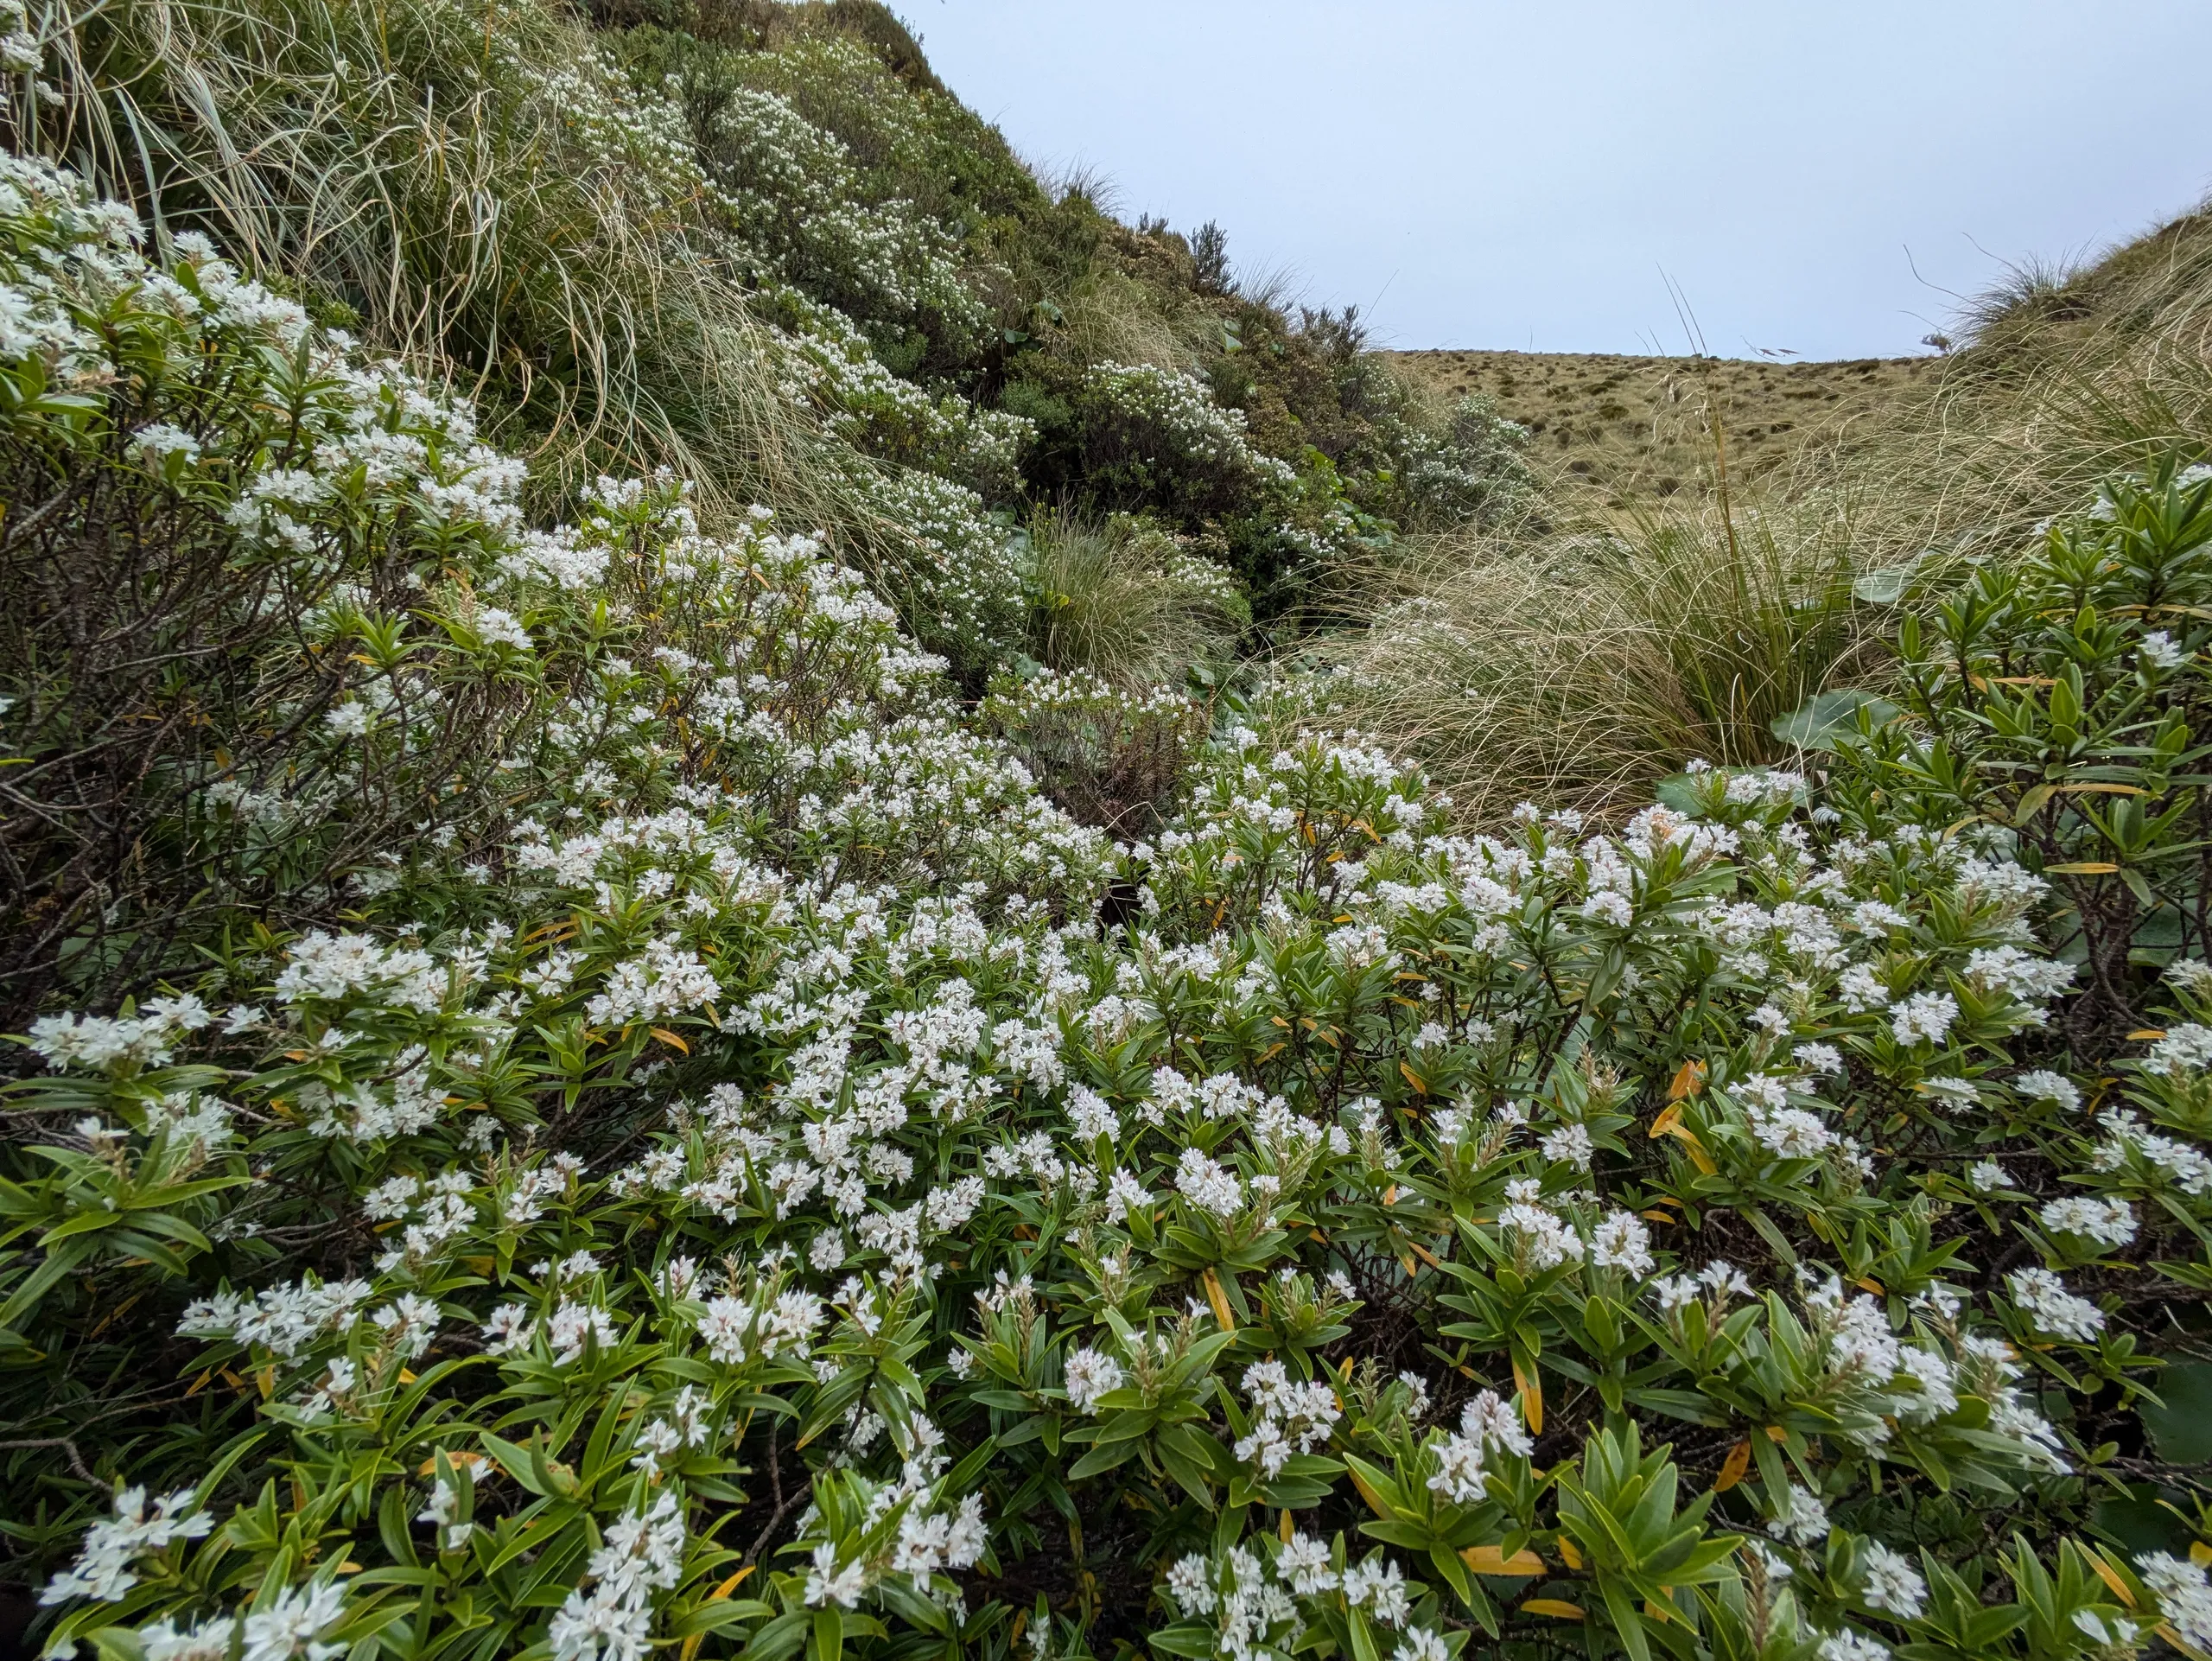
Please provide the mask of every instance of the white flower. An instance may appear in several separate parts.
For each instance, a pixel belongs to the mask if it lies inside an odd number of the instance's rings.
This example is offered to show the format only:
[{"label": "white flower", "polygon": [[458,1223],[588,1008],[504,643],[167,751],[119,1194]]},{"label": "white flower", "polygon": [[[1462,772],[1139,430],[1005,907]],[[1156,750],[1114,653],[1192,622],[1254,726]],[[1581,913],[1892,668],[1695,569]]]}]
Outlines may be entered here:
[{"label": "white flower", "polygon": [[1099,1398],[1121,1386],[1125,1376],[1120,1364],[1099,1350],[1085,1347],[1070,1352],[1065,1364],[1065,1385],[1071,1404],[1085,1415],[1092,1413]]},{"label": "white flower", "polygon": [[524,651],[531,650],[532,643],[529,633],[512,613],[494,608],[480,607],[473,618],[476,633],[487,640]]},{"label": "white flower", "polygon": [[2050,1101],[2067,1111],[2078,1110],[2082,1098],[2078,1087],[2063,1075],[2047,1070],[2034,1070],[2019,1074],[2012,1081],[2014,1088],[2028,1099]]},{"label": "white flower", "polygon": [[1238,1177],[1192,1146],[1185,1148],[1178,1162],[1176,1187],[1192,1205],[1224,1219],[1234,1217],[1243,1206],[1243,1189]]},{"label": "white flower", "polygon": [[1276,1573],[1299,1596],[1311,1596],[1335,1588],[1337,1581],[1329,1546],[1322,1540],[1299,1531],[1282,1545],[1274,1564]]},{"label": "white flower", "polygon": [[1990,1193],[2012,1187],[2008,1174],[1998,1162],[1993,1160],[1981,1160],[1972,1165],[1967,1171],[1967,1183],[1978,1192]]},{"label": "white flower", "polygon": [[1861,1594],[1867,1605],[1904,1621],[1920,1618],[1927,1594],[1926,1581],[1909,1559],[1878,1541],[1868,1541]]},{"label": "white flower", "polygon": [[1614,927],[1626,928],[1635,920],[1633,906],[1627,896],[1614,890],[1604,889],[1591,894],[1580,908],[1583,918]]},{"label": "white flower", "polygon": [[83,1596],[104,1602],[118,1601],[138,1581],[130,1565],[144,1555],[162,1550],[176,1540],[200,1538],[212,1530],[214,1519],[208,1512],[193,1511],[196,1494],[188,1489],[176,1491],[155,1499],[153,1516],[147,1516],[145,1488],[133,1486],[121,1490],[113,1497],[114,1517],[94,1522],[88,1529],[78,1558],[70,1569],[55,1575],[41,1594],[40,1602],[49,1605]]},{"label": "white flower", "polygon": [[1211,1613],[1219,1603],[1211,1565],[1203,1556],[1192,1554],[1181,1558],[1170,1569],[1166,1580],[1166,1591],[1185,1614],[1204,1615]]},{"label": "white flower", "polygon": [[2032,1320],[2038,1330],[2057,1338],[2084,1343],[2094,1341],[2105,1327],[2106,1316],[2097,1306],[2067,1291],[2058,1276],[2046,1269],[2034,1268],[2012,1273],[2006,1282],[2015,1304]]},{"label": "white flower", "polygon": [[2201,1072],[2212,1065],[2212,1028],[2196,1022],[2182,1022],[2166,1029],[2163,1036],[2154,1044],[2145,1062],[2146,1069],[2178,1078],[2187,1073]]},{"label": "white flower", "polygon": [[168,423],[154,423],[140,429],[133,434],[129,447],[130,453],[137,458],[158,463],[171,455],[182,455],[188,462],[197,460],[202,452],[199,440],[188,432]]},{"label": "white flower", "polygon": [[2158,1596],[2160,1613],[2185,1640],[2201,1649],[2212,1646],[2212,1588],[2203,1566],[2162,1553],[2149,1553],[2137,1557],[2136,1567],[2144,1584]]},{"label": "white flower", "polygon": [[308,1661],[325,1661],[344,1652],[345,1645],[315,1641],[321,1632],[340,1619],[344,1612],[345,1588],[334,1582],[310,1588],[288,1587],[272,1601],[257,1606],[245,1617],[242,1661],[285,1661],[285,1658],[305,1657]]},{"label": "white flower", "polygon": [[1649,1231],[1643,1221],[1630,1212],[1614,1210],[1592,1231],[1588,1261],[1597,1268],[1619,1268],[1635,1277],[1649,1276],[1656,1269],[1656,1261],[1649,1249]]},{"label": "white flower", "polygon": [[348,699],[339,703],[327,711],[324,717],[324,724],[333,734],[341,738],[356,738],[365,735],[370,729],[372,718],[368,706],[359,700]]},{"label": "white flower", "polygon": [[1770,1536],[1801,1546],[1810,1546],[1826,1537],[1831,1526],[1824,1506],[1817,1495],[1793,1482],[1789,1490],[1784,1514],[1766,1523]]},{"label": "white flower", "polygon": [[2142,637],[2139,648],[2141,659],[2147,670],[2171,671],[2186,662],[2190,655],[2176,643],[2165,630],[2150,632]]},{"label": "white flower", "polygon": [[1591,1168],[1594,1149],[1587,1128],[1579,1123],[1568,1123],[1559,1127],[1543,1138],[1540,1146],[1547,1159],[1568,1164],[1585,1172]]},{"label": "white flower", "polygon": [[1955,1000],[1947,993],[1917,993],[1891,1007],[1892,1031],[1899,1045],[1911,1045],[1923,1041],[1940,1045],[1960,1013]]},{"label": "white flower", "polygon": [[2072,1233],[2107,1247],[2118,1248],[2133,1241],[2138,1227],[2130,1205],[2119,1199],[2069,1196],[2045,1203],[2039,1214],[2044,1227],[2055,1232]]}]

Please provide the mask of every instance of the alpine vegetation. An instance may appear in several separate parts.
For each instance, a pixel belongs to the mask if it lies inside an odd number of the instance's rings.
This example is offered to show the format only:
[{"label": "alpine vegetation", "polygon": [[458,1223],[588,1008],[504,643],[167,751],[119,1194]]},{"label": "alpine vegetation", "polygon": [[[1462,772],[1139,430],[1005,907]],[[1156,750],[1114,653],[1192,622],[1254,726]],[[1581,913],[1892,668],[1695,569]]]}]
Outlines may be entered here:
[{"label": "alpine vegetation", "polygon": [[[1284,315],[1187,273],[1168,321],[1209,317],[1214,357],[1079,361],[984,309],[972,259],[989,239],[1044,266],[1052,224],[1169,251],[1065,200],[1011,224],[889,188],[957,124],[876,11],[840,4],[634,20],[604,48],[695,124],[679,158],[732,203],[731,290],[818,474],[852,490],[741,504],[675,463],[625,471],[335,307],[311,269],[256,270],[213,233],[143,213],[23,141],[0,164],[0,995],[13,1025],[0,1134],[0,1562],[39,1653],[114,1658],[840,1660],[1615,1655],[1720,1661],[2093,1658],[2212,1650],[2212,1510],[2159,1408],[2201,1377],[2212,1258],[2212,1004],[2197,730],[2212,696],[2212,474],[2177,453],[2146,458],[1895,630],[1896,678],[1767,764],[1696,765],[1611,818],[1527,803],[1479,825],[1342,713],[1336,677],[1236,657],[1330,581],[1322,547],[1490,514],[1535,487],[1478,410],[1426,427],[1330,319]],[[1278,454],[1287,406],[1235,361],[1271,328],[1337,451]],[[11,99],[86,40],[13,13]],[[939,539],[899,567],[849,508],[868,491]],[[1142,295],[1141,251],[1082,265],[1083,291]],[[959,353],[1006,351],[995,383],[959,381]]]}]

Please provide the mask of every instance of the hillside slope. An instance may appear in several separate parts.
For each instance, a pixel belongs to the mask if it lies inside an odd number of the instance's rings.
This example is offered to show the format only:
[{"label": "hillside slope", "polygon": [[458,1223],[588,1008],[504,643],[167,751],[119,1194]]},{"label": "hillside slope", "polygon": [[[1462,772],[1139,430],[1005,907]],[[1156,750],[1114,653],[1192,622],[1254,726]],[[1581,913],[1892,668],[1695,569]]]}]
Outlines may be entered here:
[{"label": "hillside slope", "polygon": [[1851,453],[1863,449],[1872,432],[1922,399],[1942,374],[1942,360],[1936,357],[1781,363],[1736,360],[1436,349],[1383,353],[1392,368],[1443,398],[1481,395],[1531,433],[1530,463],[1549,477],[1601,492],[1610,506],[1670,496],[1712,474],[1714,444],[1707,410],[1717,404],[1732,469],[1752,478],[1780,467],[1810,440]]}]

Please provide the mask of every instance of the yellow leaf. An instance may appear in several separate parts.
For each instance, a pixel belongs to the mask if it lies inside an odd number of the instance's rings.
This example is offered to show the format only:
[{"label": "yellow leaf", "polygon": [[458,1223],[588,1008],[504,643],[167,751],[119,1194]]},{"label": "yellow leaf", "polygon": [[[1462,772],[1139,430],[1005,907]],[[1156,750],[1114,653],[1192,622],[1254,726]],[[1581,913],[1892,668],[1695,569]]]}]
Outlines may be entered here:
[{"label": "yellow leaf", "polygon": [[[725,1599],[752,1572],[755,1565],[747,1565],[732,1575],[713,1591],[706,1601],[709,1602]],[[685,1640],[680,1651],[681,1661],[692,1661],[701,1645],[705,1632],[693,1633]]]},{"label": "yellow leaf", "polygon": [[1498,1577],[1524,1577],[1540,1575],[1545,1572],[1545,1563],[1535,1553],[1525,1549],[1506,1559],[1496,1546],[1478,1546],[1464,1550],[1459,1555],[1473,1573]]},{"label": "yellow leaf", "polygon": [[1648,1138],[1656,1140],[1673,1133],[1681,1121],[1683,1111],[1679,1102],[1664,1110],[1656,1117],[1648,1131]]},{"label": "yellow leaf", "polygon": [[1209,1267],[1203,1271],[1202,1279],[1209,1301],[1218,1324],[1224,1332],[1233,1332],[1236,1327],[1223,1287],[1213,1268]]},{"label": "yellow leaf", "polygon": [[1561,1533],[1556,1537],[1556,1544],[1563,1562],[1571,1569],[1579,1571],[1585,1567],[1585,1561],[1580,1550],[1567,1535]]},{"label": "yellow leaf", "polygon": [[1401,1073],[1418,1093],[1424,1095],[1428,1091],[1424,1080],[1402,1060],[1399,1064]]},{"label": "yellow leaf", "polygon": [[2164,1029],[2141,1029],[2126,1034],[2127,1040],[2131,1041],[2146,1041],[2162,1039],[2167,1035]]},{"label": "yellow leaf", "polygon": [[2212,1546],[2200,1541],[2191,1544],[2190,1556],[2191,1562],[2201,1566],[2212,1565]]},{"label": "yellow leaf", "polygon": [[2091,1553],[2088,1556],[2089,1564],[2125,1607],[2132,1609],[2137,1607],[2136,1599],[2122,1578],[2099,1556]]},{"label": "yellow leaf", "polygon": [[1546,1598],[1528,1600],[1518,1607],[1522,1613],[1547,1616],[1563,1620],[1581,1620],[1586,1619],[1586,1612],[1580,1606],[1561,1600]]},{"label": "yellow leaf", "polygon": [[1749,1440],[1740,1441],[1732,1448],[1713,1485],[1714,1492],[1726,1492],[1738,1484],[1745,1474],[1751,1461],[1752,1449]]},{"label": "yellow leaf", "polygon": [[1701,1060],[1686,1060],[1675,1075],[1669,1087],[1669,1098],[1670,1102],[1677,1102],[1699,1094],[1702,1090],[1707,1074],[1705,1065]]},{"label": "yellow leaf", "polygon": [[[465,1466],[480,1467],[487,1463],[486,1455],[472,1451],[449,1451],[446,1454],[449,1463],[455,1467]],[[429,1476],[434,1473],[435,1467],[435,1454],[425,1460],[418,1468],[418,1475]]]},{"label": "yellow leaf", "polygon": [[1395,1205],[1398,1192],[1397,1186],[1393,1182],[1387,1188],[1382,1203],[1387,1206]]},{"label": "yellow leaf", "polygon": [[1351,1471],[1355,1487],[1376,1516],[1386,1522],[1393,1522],[1396,1520],[1394,1511],[1387,1506],[1382,1498],[1362,1475],[1355,1465]]},{"label": "yellow leaf", "polygon": [[2117,864],[2108,862],[2074,862],[2047,865],[2043,869],[2046,874],[2095,875],[2113,874],[2119,870]]},{"label": "yellow leaf", "polygon": [[1678,1220],[1669,1213],[1656,1210],[1647,1210],[1638,1213],[1642,1218],[1656,1223],[1665,1224],[1671,1224]]},{"label": "yellow leaf", "polygon": [[1532,1370],[1525,1373],[1519,1358],[1513,1359],[1512,1369],[1516,1386],[1520,1393],[1524,1420],[1532,1433],[1541,1435],[1544,1422],[1544,1408],[1540,1376]]},{"label": "yellow leaf", "polygon": [[1788,1432],[1781,1427],[1774,1425],[1764,1426],[1764,1434],[1770,1441],[1779,1444],[1787,1442]]},{"label": "yellow leaf", "polygon": [[675,1033],[663,1027],[655,1026],[650,1029],[652,1034],[686,1055],[690,1053],[688,1043]]},{"label": "yellow leaf", "polygon": [[1285,1545],[1290,1543],[1295,1534],[1295,1523],[1294,1514],[1288,1508],[1281,1511],[1279,1524],[1279,1537]]}]

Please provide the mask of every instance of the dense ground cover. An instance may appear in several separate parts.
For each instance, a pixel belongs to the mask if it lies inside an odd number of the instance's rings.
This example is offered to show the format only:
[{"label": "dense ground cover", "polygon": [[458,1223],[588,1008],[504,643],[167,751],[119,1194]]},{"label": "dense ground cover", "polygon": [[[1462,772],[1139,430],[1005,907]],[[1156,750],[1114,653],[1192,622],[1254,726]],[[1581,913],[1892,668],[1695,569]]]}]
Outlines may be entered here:
[{"label": "dense ground cover", "polygon": [[[1786,754],[1684,768],[1651,799],[1467,814],[1400,748],[1359,732],[1360,677],[1237,664],[1256,631],[1303,628],[1425,531],[1495,534],[1531,489],[1513,433],[1478,406],[1426,417],[1333,318],[1233,293],[1217,238],[1117,226],[1082,194],[1043,191],[948,97],[884,13],[848,6],[607,15],[596,46],[551,14],[296,10],[290,35],[155,61],[132,44],[223,19],[186,5],[21,20],[0,213],[0,415],[4,415],[6,985],[18,1028],[0,1163],[0,1530],[39,1643],[127,1658],[357,1656],[1274,1656],[2086,1657],[2212,1646],[2211,1528],[2181,1405],[2203,1386],[2212,1028],[2202,753],[2212,613],[2212,475],[2167,443],[1900,611],[1877,606],[1884,691],[1790,704]],[[357,54],[385,72],[328,82],[489,154],[526,134],[540,195],[531,298],[361,232],[445,312],[391,309],[281,209],[316,200],[289,158],[402,132],[295,100],[278,117],[243,95]],[[655,213],[637,258],[677,296],[608,358],[548,294],[619,245],[594,214]],[[215,190],[209,113],[293,134],[235,157],[267,212]],[[169,171],[83,137],[124,100]],[[728,397],[671,401],[707,334]],[[432,169],[384,199],[410,224],[450,184]],[[240,76],[213,107],[182,96],[184,62]]]}]

